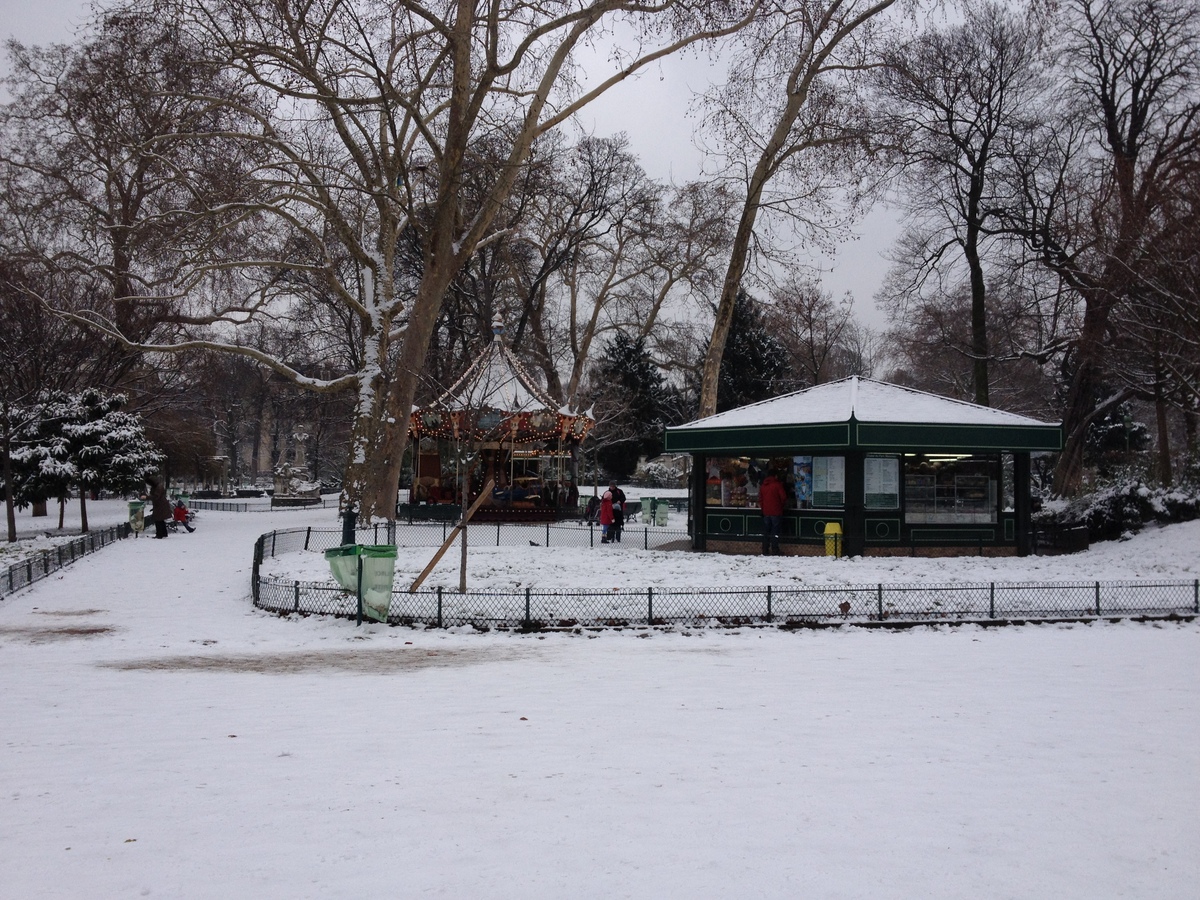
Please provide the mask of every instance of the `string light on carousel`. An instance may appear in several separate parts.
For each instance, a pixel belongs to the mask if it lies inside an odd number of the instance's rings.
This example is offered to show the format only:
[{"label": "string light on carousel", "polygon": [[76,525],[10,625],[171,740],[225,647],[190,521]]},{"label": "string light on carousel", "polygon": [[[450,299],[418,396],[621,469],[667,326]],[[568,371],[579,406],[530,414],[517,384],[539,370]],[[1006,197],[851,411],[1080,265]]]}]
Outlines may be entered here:
[{"label": "string light on carousel", "polygon": [[[575,412],[553,400],[504,343],[504,323],[498,314],[492,324],[493,338],[452,386],[431,404],[413,411],[409,433],[416,452],[411,504],[461,501],[462,466],[471,467],[470,489],[474,491],[493,478],[495,486],[476,519],[529,521],[557,518],[578,506],[578,448],[596,423],[590,412]],[[453,471],[445,457],[454,456]]]}]

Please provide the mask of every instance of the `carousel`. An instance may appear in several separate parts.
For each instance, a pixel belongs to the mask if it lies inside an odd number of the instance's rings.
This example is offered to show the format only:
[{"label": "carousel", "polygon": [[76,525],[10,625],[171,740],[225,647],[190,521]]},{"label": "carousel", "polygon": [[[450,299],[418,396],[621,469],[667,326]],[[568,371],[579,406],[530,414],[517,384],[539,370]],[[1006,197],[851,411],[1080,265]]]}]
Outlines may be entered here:
[{"label": "carousel", "polygon": [[413,448],[413,477],[407,512],[411,518],[457,518],[464,502],[473,503],[486,485],[494,485],[473,517],[475,521],[548,521],[577,515],[579,446],[596,423],[591,414],[574,412],[552,400],[503,342],[503,323],[498,317],[493,323],[493,339],[450,388],[428,406],[413,409],[410,428],[410,444]]}]

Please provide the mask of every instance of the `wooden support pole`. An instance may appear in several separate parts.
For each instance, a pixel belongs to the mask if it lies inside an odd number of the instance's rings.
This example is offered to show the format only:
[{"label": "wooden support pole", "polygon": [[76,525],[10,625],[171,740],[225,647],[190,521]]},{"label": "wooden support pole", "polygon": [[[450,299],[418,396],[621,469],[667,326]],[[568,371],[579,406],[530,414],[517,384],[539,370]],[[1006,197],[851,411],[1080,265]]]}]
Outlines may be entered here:
[{"label": "wooden support pole", "polygon": [[434,556],[410,587],[408,592],[413,593],[417,590],[452,544],[466,524],[473,516],[478,509],[490,495],[494,485],[494,479],[489,479],[479,495],[458,525],[452,530]]}]

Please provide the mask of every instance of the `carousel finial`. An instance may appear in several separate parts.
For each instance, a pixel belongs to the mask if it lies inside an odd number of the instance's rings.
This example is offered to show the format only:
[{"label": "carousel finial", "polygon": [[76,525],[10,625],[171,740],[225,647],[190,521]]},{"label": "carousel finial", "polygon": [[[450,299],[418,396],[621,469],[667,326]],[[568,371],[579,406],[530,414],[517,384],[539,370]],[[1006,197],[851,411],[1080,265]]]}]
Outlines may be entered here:
[{"label": "carousel finial", "polygon": [[499,312],[497,312],[492,322],[492,329],[495,341],[499,342],[505,329],[503,317]]}]

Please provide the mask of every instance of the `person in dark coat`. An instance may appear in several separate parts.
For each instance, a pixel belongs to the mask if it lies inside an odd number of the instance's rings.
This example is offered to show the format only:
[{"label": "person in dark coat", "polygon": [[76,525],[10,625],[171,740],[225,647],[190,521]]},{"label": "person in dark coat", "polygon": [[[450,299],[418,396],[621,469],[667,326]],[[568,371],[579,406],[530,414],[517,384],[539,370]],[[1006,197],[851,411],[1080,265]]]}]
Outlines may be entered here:
[{"label": "person in dark coat", "polygon": [[762,481],[759,491],[759,504],[763,518],[762,555],[781,555],[780,538],[783,516],[787,498],[787,490],[773,470]]},{"label": "person in dark coat", "polygon": [[153,476],[146,479],[150,489],[149,496],[151,503],[151,511],[155,526],[155,539],[167,538],[168,533],[168,522],[172,519],[173,513],[171,505],[167,495],[167,490],[165,482],[161,477]]},{"label": "person in dark coat", "polygon": [[609,536],[611,541],[620,542],[625,518],[626,495],[617,485],[615,481],[610,481],[609,492],[612,496],[613,521]]}]

